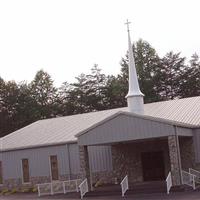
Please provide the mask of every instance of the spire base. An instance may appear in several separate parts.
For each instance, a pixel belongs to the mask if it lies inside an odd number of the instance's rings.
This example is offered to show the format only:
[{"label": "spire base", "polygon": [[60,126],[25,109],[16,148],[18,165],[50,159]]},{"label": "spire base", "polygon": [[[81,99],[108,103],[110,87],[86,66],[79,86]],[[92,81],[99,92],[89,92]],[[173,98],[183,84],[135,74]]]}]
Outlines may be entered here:
[{"label": "spire base", "polygon": [[143,95],[139,94],[141,95],[128,96],[128,95],[126,96],[128,105],[128,108],[129,112],[135,113],[138,114],[142,114],[140,115],[144,114],[144,105],[143,107],[144,103],[143,96],[145,95],[141,94]]}]

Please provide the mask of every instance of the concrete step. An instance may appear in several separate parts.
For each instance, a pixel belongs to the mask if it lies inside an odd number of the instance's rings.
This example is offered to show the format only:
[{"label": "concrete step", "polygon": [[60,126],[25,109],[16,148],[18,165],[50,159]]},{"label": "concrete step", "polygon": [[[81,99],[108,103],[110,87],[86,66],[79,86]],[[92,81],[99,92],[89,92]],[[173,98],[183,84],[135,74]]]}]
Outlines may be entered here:
[{"label": "concrete step", "polygon": [[92,191],[87,193],[86,192],[85,197],[93,197],[108,196],[121,196],[121,191],[105,191],[101,192],[97,191]]},{"label": "concrete step", "polygon": [[130,185],[130,191],[127,191],[127,195],[129,193],[141,193],[145,194],[152,193],[159,193],[166,192],[166,183],[163,181],[156,181],[152,182],[148,182],[144,183],[146,182],[140,184],[136,184]]},{"label": "concrete step", "polygon": [[[129,189],[126,194],[140,194],[140,193],[144,194],[157,193],[166,193],[166,183],[163,181],[155,181],[153,182],[147,182],[135,184],[129,184]],[[111,186],[106,186],[102,187],[94,188],[94,191],[87,193],[86,196],[106,196],[117,195],[115,196],[121,195],[121,189],[120,185],[109,185]]]},{"label": "concrete step", "polygon": [[95,188],[93,189],[95,190],[87,193],[86,194],[85,196],[89,196],[87,197],[91,196],[93,197],[94,196],[112,196],[117,195],[115,196],[121,195],[121,189],[120,185],[106,185],[108,186],[103,186]]}]

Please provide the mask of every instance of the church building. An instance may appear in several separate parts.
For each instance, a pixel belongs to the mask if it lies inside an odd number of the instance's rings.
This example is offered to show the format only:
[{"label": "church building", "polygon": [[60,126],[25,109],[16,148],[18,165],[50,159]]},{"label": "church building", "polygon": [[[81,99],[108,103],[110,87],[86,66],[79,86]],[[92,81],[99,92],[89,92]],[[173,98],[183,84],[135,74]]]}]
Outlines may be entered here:
[{"label": "church building", "polygon": [[43,120],[39,120],[0,139],[0,188],[19,188],[37,185],[35,184],[61,180],[67,180],[79,178],[83,179],[87,177],[90,187],[99,181],[103,184],[119,184],[122,179],[127,175],[130,183],[136,183],[152,181],[165,181],[170,171],[171,173],[173,186],[178,186],[183,184],[182,170],[186,171],[190,168],[200,171],[200,96],[196,97],[167,101],[145,104],[143,102],[144,94],[140,91],[132,48],[129,29],[128,27],[129,62],[129,90],[127,96],[128,107],[114,109]]}]

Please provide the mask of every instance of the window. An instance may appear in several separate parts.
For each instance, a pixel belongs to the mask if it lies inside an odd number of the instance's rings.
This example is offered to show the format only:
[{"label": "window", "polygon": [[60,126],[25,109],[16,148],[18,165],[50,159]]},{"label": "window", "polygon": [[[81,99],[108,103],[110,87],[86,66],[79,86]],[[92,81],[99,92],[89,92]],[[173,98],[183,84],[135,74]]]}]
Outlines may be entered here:
[{"label": "window", "polygon": [[55,155],[51,155],[50,157],[50,161],[51,175],[52,180],[58,180],[59,178],[58,167],[58,163],[57,156]]},{"label": "window", "polygon": [[0,161],[0,184],[3,184],[3,172],[2,165],[2,161]]},{"label": "window", "polygon": [[29,183],[30,182],[29,169],[29,164],[28,159],[22,159],[22,170],[23,180],[22,178],[23,182],[24,183]]}]

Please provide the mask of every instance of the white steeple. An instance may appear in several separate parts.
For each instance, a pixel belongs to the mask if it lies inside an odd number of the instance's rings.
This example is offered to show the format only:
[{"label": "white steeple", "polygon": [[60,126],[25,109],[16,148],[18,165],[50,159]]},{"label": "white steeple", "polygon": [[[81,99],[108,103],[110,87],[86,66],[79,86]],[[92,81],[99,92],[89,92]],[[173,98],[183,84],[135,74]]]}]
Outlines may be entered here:
[{"label": "white steeple", "polygon": [[128,37],[129,56],[128,54],[129,61],[129,88],[128,93],[126,97],[127,99],[128,107],[129,111],[135,113],[139,114],[143,114],[144,112],[144,103],[143,99],[144,95],[140,90],[138,80],[135,64],[135,62],[132,49],[130,34],[129,25],[131,23],[127,21],[125,24],[127,25]]}]

